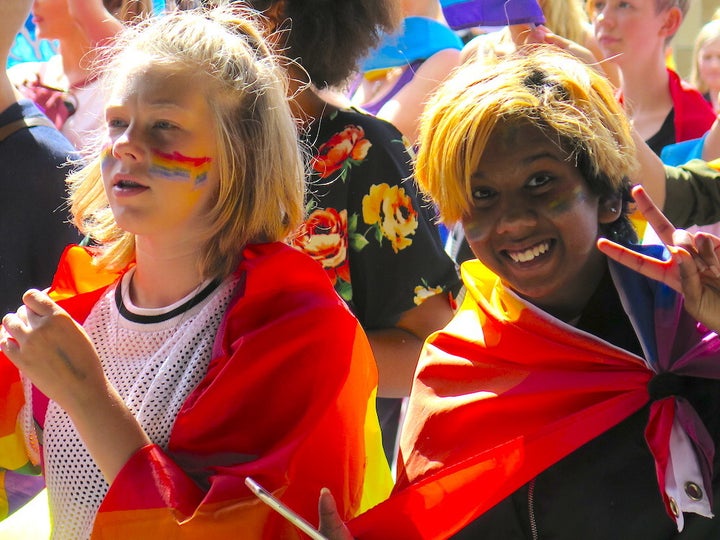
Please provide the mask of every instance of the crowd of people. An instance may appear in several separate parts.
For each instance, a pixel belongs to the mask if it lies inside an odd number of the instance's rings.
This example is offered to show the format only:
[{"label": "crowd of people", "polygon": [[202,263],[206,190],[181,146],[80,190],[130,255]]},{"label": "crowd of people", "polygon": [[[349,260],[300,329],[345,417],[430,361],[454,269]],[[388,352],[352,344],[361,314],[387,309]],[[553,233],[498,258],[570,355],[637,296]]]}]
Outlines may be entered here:
[{"label": "crowd of people", "polygon": [[[0,78],[0,150],[5,166],[0,327],[0,532],[35,502],[30,519],[55,540],[122,538],[304,538],[299,526],[257,497],[245,482],[250,477],[327,539],[704,539],[720,537],[720,302],[720,237],[702,228],[720,222],[720,143],[717,21],[709,21],[697,37],[691,85],[667,63],[667,51],[689,8],[689,0],[516,0],[512,7],[490,0],[273,0],[164,2],[145,0],[19,0],[0,4],[0,50],[7,65],[30,12],[39,36],[59,40],[55,55],[41,62],[14,63]],[[470,26],[487,34],[460,33]]]}]

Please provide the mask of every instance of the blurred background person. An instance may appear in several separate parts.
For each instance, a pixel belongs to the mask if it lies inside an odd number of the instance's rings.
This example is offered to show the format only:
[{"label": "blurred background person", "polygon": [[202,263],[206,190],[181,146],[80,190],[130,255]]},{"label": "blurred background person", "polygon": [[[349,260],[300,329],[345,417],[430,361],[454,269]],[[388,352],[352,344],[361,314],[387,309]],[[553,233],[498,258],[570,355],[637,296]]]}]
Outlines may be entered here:
[{"label": "blurred background person", "polygon": [[690,82],[700,91],[716,112],[720,112],[720,105],[718,101],[718,95],[720,91],[720,18],[708,22],[701,29],[694,44],[692,68]]},{"label": "blurred background person", "polygon": [[43,62],[24,62],[10,68],[10,78],[21,93],[35,102],[73,144],[76,148],[81,149],[90,142],[104,122],[102,97],[93,67],[96,48],[122,28],[121,22],[129,22],[136,18],[153,14],[152,0],[35,0],[32,10],[37,36],[42,39],[57,40],[59,44],[58,54]]},{"label": "blurred background person", "polygon": [[460,51],[463,45],[461,40],[446,23],[440,2],[436,0],[400,0],[403,19],[400,32],[386,36],[381,47],[374,51],[362,66],[362,74],[354,81],[351,91],[352,103],[394,125],[414,144],[418,133],[418,119],[429,96],[460,62]]}]

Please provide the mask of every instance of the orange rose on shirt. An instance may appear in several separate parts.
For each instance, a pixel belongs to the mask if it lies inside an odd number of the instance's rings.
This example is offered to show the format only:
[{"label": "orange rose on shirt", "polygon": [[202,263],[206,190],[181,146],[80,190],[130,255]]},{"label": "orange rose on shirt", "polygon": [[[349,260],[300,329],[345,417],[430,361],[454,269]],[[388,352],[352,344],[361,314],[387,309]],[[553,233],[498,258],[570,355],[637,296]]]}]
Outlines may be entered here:
[{"label": "orange rose on shirt", "polygon": [[316,261],[320,262],[335,285],[338,278],[344,281],[350,281],[350,276],[347,253],[348,247],[347,224],[347,211],[343,210],[339,212],[331,207],[326,209],[316,209],[311,213],[292,239],[292,245],[311,256]]},{"label": "orange rose on shirt", "polygon": [[362,127],[353,125],[347,125],[344,130],[334,135],[318,148],[318,154],[312,158],[311,165],[314,171],[320,174],[320,178],[326,178],[333,173],[341,169],[344,171],[351,166],[360,163],[366,158],[368,151],[372,145],[368,139],[364,138],[365,133]]}]

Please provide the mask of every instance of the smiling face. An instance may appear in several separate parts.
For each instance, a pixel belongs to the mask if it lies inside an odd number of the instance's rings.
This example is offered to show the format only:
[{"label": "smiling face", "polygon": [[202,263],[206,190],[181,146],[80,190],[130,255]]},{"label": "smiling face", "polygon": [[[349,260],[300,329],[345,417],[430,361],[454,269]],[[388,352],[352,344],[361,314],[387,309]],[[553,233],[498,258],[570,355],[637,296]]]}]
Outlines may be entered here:
[{"label": "smiling face", "polygon": [[205,98],[205,93],[189,75],[174,74],[165,69],[144,66],[129,70],[126,76],[117,77],[106,105],[108,143],[102,159],[103,183],[115,220],[122,229],[140,236],[166,236],[190,240],[196,238],[206,223],[208,210],[217,194],[219,184],[216,161],[217,146],[212,125],[213,114]]},{"label": "smiling face", "polygon": [[603,274],[606,261],[596,247],[600,223],[608,223],[617,218],[590,190],[568,153],[549,140],[540,129],[527,123],[511,126],[500,126],[495,129],[484,151],[478,167],[471,179],[472,210],[462,220],[467,241],[477,257],[512,289],[533,304],[564,320],[569,320],[579,315]]}]

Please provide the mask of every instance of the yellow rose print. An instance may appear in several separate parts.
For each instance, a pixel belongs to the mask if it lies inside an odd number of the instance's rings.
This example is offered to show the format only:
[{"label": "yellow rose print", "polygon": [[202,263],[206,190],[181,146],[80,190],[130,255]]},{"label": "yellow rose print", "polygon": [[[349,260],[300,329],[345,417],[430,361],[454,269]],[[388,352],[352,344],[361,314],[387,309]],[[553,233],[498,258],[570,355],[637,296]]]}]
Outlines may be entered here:
[{"label": "yellow rose print", "polygon": [[413,241],[408,237],[415,233],[418,225],[417,213],[413,207],[410,197],[405,194],[405,188],[383,184],[371,186],[369,193],[363,197],[362,205],[363,219],[366,224],[377,227],[378,238],[380,242],[383,237],[389,240],[395,253],[411,245]]},{"label": "yellow rose print", "polygon": [[445,290],[440,286],[435,287],[431,287],[424,285],[414,287],[414,303],[418,305],[422,304],[425,300],[431,297],[441,293]]}]

